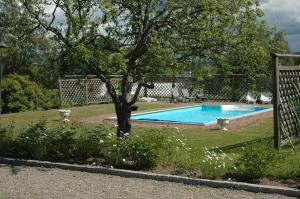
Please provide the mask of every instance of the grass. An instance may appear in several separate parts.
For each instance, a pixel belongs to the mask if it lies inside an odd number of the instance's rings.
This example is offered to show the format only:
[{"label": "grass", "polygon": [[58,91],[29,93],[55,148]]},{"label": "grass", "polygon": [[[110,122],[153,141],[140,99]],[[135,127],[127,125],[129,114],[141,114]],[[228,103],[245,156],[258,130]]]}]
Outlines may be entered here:
[{"label": "grass", "polygon": [[[176,156],[167,161],[178,162],[184,170],[197,170],[201,169],[201,163],[204,147],[220,147],[225,153],[239,155],[241,152],[241,148],[247,145],[259,146],[262,145],[268,145],[272,149],[273,139],[273,122],[271,118],[267,119],[263,119],[255,124],[236,129],[231,129],[227,132],[220,131],[213,128],[205,128],[183,129],[179,132],[187,139],[186,143],[194,150],[188,154],[178,152]],[[282,158],[277,160],[268,170],[266,174],[275,178],[284,179],[290,178],[295,179],[300,178],[300,171],[299,167],[300,163],[300,143],[295,143],[297,153],[296,154],[291,151],[289,147],[284,147],[280,153]],[[38,121],[44,118],[47,119],[48,125],[58,125],[61,120],[57,110],[50,110],[46,111],[30,112],[8,114],[2,116],[2,126],[9,126],[14,123],[16,129],[20,129]],[[110,114],[114,113],[114,108],[113,104],[103,104],[99,105],[94,105],[71,108],[71,120],[75,120],[79,118],[96,116],[106,114]],[[139,110],[147,110],[161,108],[171,108],[179,105],[165,102],[161,102],[159,103],[138,103]],[[168,134],[176,133],[175,128],[165,128],[159,130],[162,132]],[[133,133],[142,135],[144,128],[133,126]],[[88,129],[90,125],[86,124],[81,129]]]},{"label": "grass", "polygon": [[[60,117],[57,109],[53,109],[45,111],[33,111],[17,113],[3,114],[1,120],[3,127],[10,127],[12,124],[17,129],[26,127],[29,124],[34,123],[38,121],[43,119],[47,120],[48,125],[55,125],[61,121],[61,117]],[[71,112],[70,119],[75,120],[79,118],[96,116],[106,114],[110,114],[114,113],[114,108],[113,104],[102,104],[98,105],[94,105],[75,107],[70,108]],[[175,107],[177,104],[165,103],[137,103],[139,110],[144,110],[160,108],[168,108]]]}]

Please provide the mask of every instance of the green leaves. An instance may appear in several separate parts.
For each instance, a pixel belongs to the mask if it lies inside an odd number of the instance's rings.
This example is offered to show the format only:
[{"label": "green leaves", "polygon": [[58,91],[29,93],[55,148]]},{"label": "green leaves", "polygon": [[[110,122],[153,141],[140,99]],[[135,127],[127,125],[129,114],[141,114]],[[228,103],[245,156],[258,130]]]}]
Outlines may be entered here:
[{"label": "green leaves", "polygon": [[3,112],[17,112],[29,110],[34,110],[36,90],[38,92],[39,98],[43,100],[43,96],[39,89],[35,90],[35,83],[30,81],[27,77],[14,74],[7,76],[3,81],[3,91],[2,95],[3,105]]}]

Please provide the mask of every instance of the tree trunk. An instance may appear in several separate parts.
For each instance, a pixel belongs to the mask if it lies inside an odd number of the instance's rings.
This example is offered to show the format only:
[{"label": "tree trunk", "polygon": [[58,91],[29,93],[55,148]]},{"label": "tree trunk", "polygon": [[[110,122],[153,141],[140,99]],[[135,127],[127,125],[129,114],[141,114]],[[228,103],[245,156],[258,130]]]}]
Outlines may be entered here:
[{"label": "tree trunk", "polygon": [[131,111],[130,107],[126,104],[117,104],[119,105],[115,105],[115,108],[117,116],[117,126],[118,124],[117,131],[117,137],[120,138],[125,137],[130,135],[131,131],[131,123],[130,119]]}]

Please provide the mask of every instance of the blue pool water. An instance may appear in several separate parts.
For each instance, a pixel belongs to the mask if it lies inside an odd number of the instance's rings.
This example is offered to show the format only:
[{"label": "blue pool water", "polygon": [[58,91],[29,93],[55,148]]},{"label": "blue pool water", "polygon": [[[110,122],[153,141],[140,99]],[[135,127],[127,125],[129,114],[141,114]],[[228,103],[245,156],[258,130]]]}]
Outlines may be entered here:
[{"label": "blue pool water", "polygon": [[271,109],[270,107],[253,106],[245,105],[198,105],[200,106],[195,106],[179,108],[160,111],[152,112],[137,114],[133,114],[131,117],[132,120],[145,121],[156,121],[163,122],[182,123],[199,124],[204,125],[209,124],[216,123],[217,118],[226,118],[233,119],[238,118],[244,116],[252,115],[257,113],[264,112]]}]

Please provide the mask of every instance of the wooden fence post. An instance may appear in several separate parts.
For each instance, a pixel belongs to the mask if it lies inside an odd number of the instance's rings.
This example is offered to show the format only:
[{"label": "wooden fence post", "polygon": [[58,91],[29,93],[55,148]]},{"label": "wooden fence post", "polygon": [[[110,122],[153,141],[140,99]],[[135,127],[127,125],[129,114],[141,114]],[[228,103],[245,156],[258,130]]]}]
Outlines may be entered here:
[{"label": "wooden fence post", "polygon": [[272,54],[272,61],[273,79],[273,111],[274,129],[274,148],[275,148],[279,150],[281,146],[281,141],[280,122],[280,118],[279,114],[280,104],[279,85],[279,74],[278,57],[276,54]]},{"label": "wooden fence post", "polygon": [[86,104],[89,104],[88,93],[88,76],[86,76],[85,81],[85,98]]},{"label": "wooden fence post", "polygon": [[62,92],[63,94],[62,88],[62,84],[61,86],[62,82],[62,81],[60,77],[59,78],[59,87],[60,101],[60,107],[62,110],[63,106],[63,97]]}]

